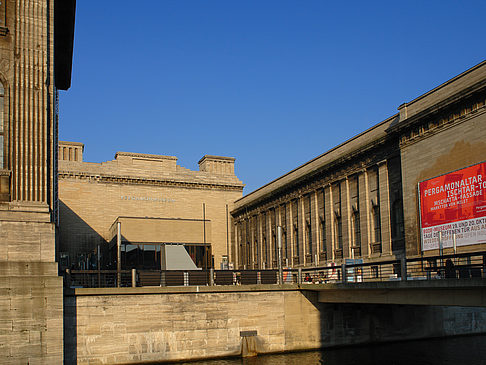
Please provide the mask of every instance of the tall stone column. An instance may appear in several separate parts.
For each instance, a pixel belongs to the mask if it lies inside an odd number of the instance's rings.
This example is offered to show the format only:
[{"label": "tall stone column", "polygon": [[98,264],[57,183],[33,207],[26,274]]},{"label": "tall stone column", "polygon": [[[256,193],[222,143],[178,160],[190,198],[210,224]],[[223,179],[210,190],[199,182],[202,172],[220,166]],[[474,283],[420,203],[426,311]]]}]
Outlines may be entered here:
[{"label": "tall stone column", "polygon": [[57,163],[57,121],[55,112],[56,92],[54,84],[54,0],[35,0],[29,1],[8,0],[0,2],[0,11],[2,20],[0,36],[0,80],[5,91],[3,98],[3,138],[0,171],[1,194],[0,201],[0,303],[9,303],[1,308],[2,336],[2,363],[19,363],[60,364],[63,360],[63,280],[58,274],[56,259]]},{"label": "tall stone column", "polygon": [[370,216],[371,212],[369,191],[368,176],[366,169],[363,169],[358,176],[359,190],[359,202],[360,220],[361,242],[361,251],[362,257],[368,257],[370,253],[370,248],[369,244],[371,240],[371,235]]},{"label": "tall stone column", "polygon": [[294,239],[294,230],[293,225],[294,221],[293,212],[293,206],[294,202],[291,200],[289,201],[288,216],[287,235],[290,248],[290,252],[289,263],[292,268],[294,266],[293,261],[293,257],[295,256]]},{"label": "tall stone column", "polygon": [[343,258],[350,258],[354,256],[351,254],[352,238],[351,227],[352,229],[351,220],[350,193],[349,192],[349,180],[347,176],[343,181],[340,182],[342,187],[341,190],[341,210],[343,237]]},{"label": "tall stone column", "polygon": [[259,220],[259,215],[255,213],[254,220],[252,227],[253,227],[252,242],[254,249],[254,262],[253,267],[256,268],[260,268],[259,257],[260,257],[259,250],[260,246],[259,233],[259,226],[258,228]]},{"label": "tall stone column", "polygon": [[259,263],[259,268],[263,268],[263,261],[264,253],[263,238],[264,234],[263,233],[263,219],[264,215],[260,211],[258,214],[258,231],[259,251],[259,260],[258,265]]},{"label": "tall stone column", "polygon": [[334,222],[335,218],[334,208],[333,189],[331,184],[328,184],[326,191],[326,206],[325,210],[326,222],[326,230],[328,233],[328,239],[327,243],[328,251],[328,259],[335,260],[335,250],[336,246],[335,237],[335,226]]},{"label": "tall stone column", "polygon": [[236,248],[238,243],[237,242],[237,225],[235,221],[232,221],[232,229],[233,227],[231,234],[232,240],[231,238],[230,253],[229,262],[233,262],[233,267],[236,268],[237,264]]},{"label": "tall stone column", "polygon": [[305,252],[306,254],[306,245],[307,237],[306,239],[305,218],[304,197],[300,196],[298,201],[299,217],[298,226],[299,224],[299,263],[305,265],[306,263]]},{"label": "tall stone column", "polygon": [[314,255],[313,261],[314,259],[317,266],[319,263],[320,240],[319,219],[319,214],[318,193],[315,189],[311,194],[311,223],[312,229],[313,251],[313,257]]},{"label": "tall stone column", "polygon": [[379,182],[380,215],[381,221],[381,231],[382,253],[384,255],[389,255],[392,253],[391,240],[391,233],[390,210],[389,188],[388,169],[386,159],[378,164]]},{"label": "tall stone column", "polygon": [[[290,203],[291,202],[287,201],[284,206],[285,212],[285,225],[286,253],[286,266],[290,266],[291,264],[292,257],[291,238],[291,232],[290,207]],[[284,245],[285,247],[285,242]]]},{"label": "tall stone column", "polygon": [[273,255],[272,254],[272,221],[271,212],[272,211],[268,210],[266,216],[266,227],[267,247],[267,264],[266,268],[271,268],[272,266]]}]

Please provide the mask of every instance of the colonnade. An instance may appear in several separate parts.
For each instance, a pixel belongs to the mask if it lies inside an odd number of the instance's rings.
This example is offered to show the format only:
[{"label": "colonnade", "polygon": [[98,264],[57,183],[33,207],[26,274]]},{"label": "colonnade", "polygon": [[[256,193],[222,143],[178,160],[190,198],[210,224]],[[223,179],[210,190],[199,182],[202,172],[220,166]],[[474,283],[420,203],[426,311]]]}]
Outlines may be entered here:
[{"label": "colonnade", "polygon": [[234,215],[234,243],[232,247],[231,257],[237,268],[245,269],[277,268],[277,226],[282,226],[282,257],[284,266],[295,267],[322,266],[329,262],[338,263],[347,258],[361,258],[365,259],[392,255],[392,230],[389,175],[387,159],[373,165],[334,179],[323,177],[318,180],[296,188],[260,205],[253,205],[251,209],[240,208]]}]

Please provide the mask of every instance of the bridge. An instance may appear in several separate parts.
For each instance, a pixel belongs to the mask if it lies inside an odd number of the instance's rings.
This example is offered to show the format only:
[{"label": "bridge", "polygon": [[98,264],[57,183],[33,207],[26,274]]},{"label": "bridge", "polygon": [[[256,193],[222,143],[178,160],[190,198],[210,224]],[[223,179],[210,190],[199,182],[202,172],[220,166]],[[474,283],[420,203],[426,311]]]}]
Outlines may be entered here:
[{"label": "bridge", "polygon": [[380,304],[423,305],[486,307],[486,280],[479,278],[466,279],[418,280],[405,281],[350,283],[346,284],[300,284],[300,289],[304,291],[318,292],[318,301],[322,303],[347,303]]},{"label": "bridge", "polygon": [[[85,295],[92,293],[111,292],[109,288],[116,289],[117,293],[131,293],[148,290],[163,293],[202,291],[209,292],[238,291],[296,290],[317,293],[319,303],[401,304],[409,305],[486,307],[486,252],[476,252],[451,255],[420,257],[363,263],[357,260],[347,260],[341,265],[329,264],[323,267],[283,268],[280,274],[278,270],[193,270],[189,271],[167,270],[122,270],[72,270],[65,273],[65,286],[75,289],[78,294]],[[105,290],[91,289],[85,288],[105,288]]]}]

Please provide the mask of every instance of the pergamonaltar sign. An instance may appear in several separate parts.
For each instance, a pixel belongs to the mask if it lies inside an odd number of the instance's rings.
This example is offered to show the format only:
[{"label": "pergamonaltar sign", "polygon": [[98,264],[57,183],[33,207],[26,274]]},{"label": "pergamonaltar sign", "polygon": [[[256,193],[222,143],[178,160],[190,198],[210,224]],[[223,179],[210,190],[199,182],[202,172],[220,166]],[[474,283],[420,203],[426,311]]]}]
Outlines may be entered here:
[{"label": "pergamonaltar sign", "polygon": [[439,232],[442,232],[442,240],[443,248],[452,247],[455,233],[456,245],[461,246],[482,243],[486,242],[486,161],[475,165],[427,180],[419,183],[419,190],[421,222],[422,250],[439,249]]}]

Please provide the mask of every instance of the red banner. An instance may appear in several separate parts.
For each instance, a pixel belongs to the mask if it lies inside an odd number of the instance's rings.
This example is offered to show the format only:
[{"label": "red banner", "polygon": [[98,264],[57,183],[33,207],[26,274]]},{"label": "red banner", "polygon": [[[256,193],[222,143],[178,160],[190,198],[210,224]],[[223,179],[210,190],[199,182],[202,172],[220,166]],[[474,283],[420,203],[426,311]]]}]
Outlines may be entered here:
[{"label": "red banner", "polygon": [[[486,216],[486,162],[484,162],[431,179],[419,183],[422,237],[425,249],[438,248],[437,232],[442,231],[444,240],[450,241],[452,236],[460,238],[459,245],[480,243],[484,241],[481,237],[486,234],[486,230],[477,234],[462,234],[470,232],[466,228],[470,226],[475,230],[474,225],[478,225],[480,232],[486,227],[486,219],[478,219]],[[450,243],[442,247],[450,247]],[[437,229],[427,229],[435,226]],[[433,243],[437,240],[437,245]]]}]

